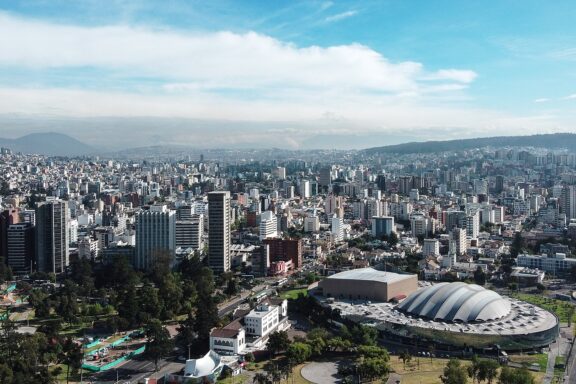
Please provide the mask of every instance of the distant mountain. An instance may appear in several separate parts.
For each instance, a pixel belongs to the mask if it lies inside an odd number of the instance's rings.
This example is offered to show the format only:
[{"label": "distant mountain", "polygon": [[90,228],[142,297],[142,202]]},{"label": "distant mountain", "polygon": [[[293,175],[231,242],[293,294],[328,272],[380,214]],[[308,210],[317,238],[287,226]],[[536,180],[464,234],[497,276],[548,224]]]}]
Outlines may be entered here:
[{"label": "distant mountain", "polygon": [[404,154],[419,153],[431,153],[472,149],[490,146],[497,147],[527,147],[529,146],[541,148],[556,149],[576,149],[576,134],[570,133],[559,133],[555,134],[546,134],[526,136],[508,136],[481,138],[438,141],[415,142],[364,149],[363,152],[367,154],[390,153]]},{"label": "distant mountain", "polygon": [[97,152],[96,149],[74,138],[64,134],[51,132],[44,133],[34,133],[23,136],[19,138],[13,139],[0,138],[0,146],[8,148],[16,152],[20,152],[28,154],[39,154],[53,156],[75,156],[93,154]]}]

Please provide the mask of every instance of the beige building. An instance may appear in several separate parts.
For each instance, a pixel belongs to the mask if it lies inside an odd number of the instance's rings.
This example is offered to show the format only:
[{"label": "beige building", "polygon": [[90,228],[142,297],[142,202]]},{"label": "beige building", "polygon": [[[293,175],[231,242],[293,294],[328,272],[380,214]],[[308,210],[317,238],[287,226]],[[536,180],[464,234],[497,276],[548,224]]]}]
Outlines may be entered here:
[{"label": "beige building", "polygon": [[372,268],[361,268],[338,273],[328,277],[318,284],[321,289],[324,296],[329,297],[356,300],[354,299],[381,301],[389,301],[393,299],[407,296],[418,289],[417,275],[409,274],[398,274],[390,272],[379,271]]}]

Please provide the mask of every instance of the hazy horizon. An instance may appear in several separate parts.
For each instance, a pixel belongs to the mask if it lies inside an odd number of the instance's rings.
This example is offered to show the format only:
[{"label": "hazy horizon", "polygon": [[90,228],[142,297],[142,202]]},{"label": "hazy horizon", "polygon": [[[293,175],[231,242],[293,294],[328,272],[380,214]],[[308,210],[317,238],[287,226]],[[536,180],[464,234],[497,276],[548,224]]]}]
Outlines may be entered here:
[{"label": "hazy horizon", "polygon": [[538,2],[478,2],[442,1],[433,5],[414,1],[401,2],[364,0],[352,3],[339,1],[247,2],[220,1],[205,3],[179,0],[164,4],[146,0],[106,2],[88,1],[74,3],[33,1],[16,1],[0,5],[0,34],[11,37],[0,41],[0,137],[12,138],[35,132],[62,132],[96,147],[118,148],[179,144],[210,147],[360,148],[418,141],[575,131],[576,89],[573,85],[576,29],[570,17],[576,6],[567,0],[548,5]]}]

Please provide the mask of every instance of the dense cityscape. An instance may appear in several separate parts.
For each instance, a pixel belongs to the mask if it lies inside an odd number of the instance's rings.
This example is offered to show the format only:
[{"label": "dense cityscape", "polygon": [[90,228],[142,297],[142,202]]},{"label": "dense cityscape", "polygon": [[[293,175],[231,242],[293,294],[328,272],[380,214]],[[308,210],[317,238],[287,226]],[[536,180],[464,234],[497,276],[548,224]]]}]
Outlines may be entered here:
[{"label": "dense cityscape", "polygon": [[576,1],[522,0],[242,0],[0,0],[0,384],[576,384],[576,72]]},{"label": "dense cityscape", "polygon": [[2,148],[0,157],[1,193],[0,235],[2,295],[2,382],[244,382],[321,381],[371,382],[381,377],[402,382],[412,376],[422,378],[434,371],[444,384],[499,379],[501,383],[564,382],[574,375],[572,354],[576,260],[572,257],[576,240],[576,153],[532,147],[486,147],[477,149],[434,153],[390,154],[377,151],[329,151],[322,158],[313,153],[284,151],[276,160],[263,151],[238,152],[230,158],[216,151],[168,159],[166,155],[135,160],[86,156],[70,158],[25,154]]}]

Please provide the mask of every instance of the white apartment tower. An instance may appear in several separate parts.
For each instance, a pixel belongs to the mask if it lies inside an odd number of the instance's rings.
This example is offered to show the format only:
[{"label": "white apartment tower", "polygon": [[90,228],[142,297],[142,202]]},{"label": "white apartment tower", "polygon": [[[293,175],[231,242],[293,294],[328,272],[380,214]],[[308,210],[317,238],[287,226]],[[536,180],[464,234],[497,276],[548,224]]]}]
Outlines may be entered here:
[{"label": "white apartment tower", "polygon": [[267,238],[278,237],[277,226],[277,219],[275,214],[271,211],[265,211],[260,215],[259,236],[260,240],[263,240]]}]

